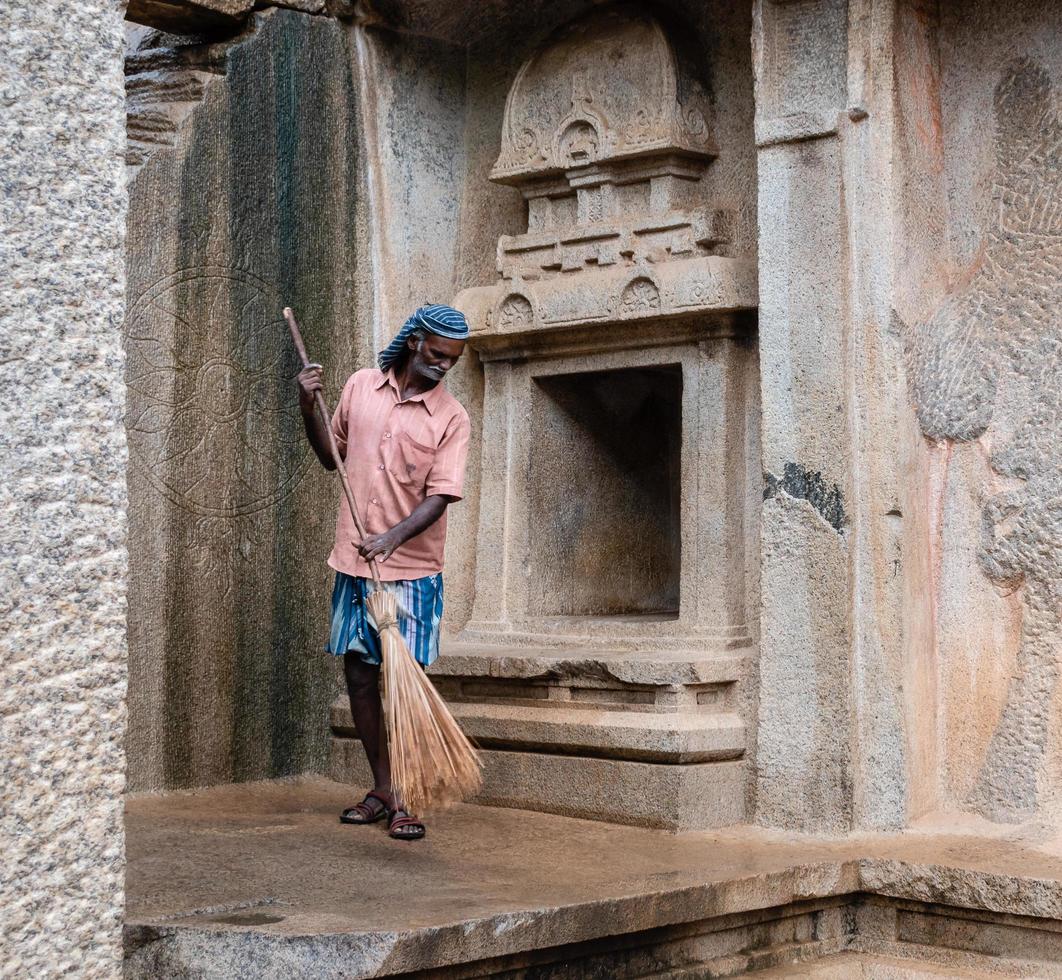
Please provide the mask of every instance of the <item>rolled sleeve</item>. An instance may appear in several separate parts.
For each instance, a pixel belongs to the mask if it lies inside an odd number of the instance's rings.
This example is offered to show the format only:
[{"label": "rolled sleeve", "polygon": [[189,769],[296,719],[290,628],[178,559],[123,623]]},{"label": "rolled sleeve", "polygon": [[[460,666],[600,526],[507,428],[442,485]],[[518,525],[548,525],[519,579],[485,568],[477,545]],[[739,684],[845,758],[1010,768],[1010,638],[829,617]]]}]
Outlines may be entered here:
[{"label": "rolled sleeve", "polygon": [[442,495],[461,500],[463,493],[463,487],[471,428],[469,419],[466,413],[462,412],[453,418],[436,450],[435,457],[425,485],[426,496]]},{"label": "rolled sleeve", "polygon": [[355,384],[356,375],[351,375],[344,386],[339,403],[333,415],[331,422],[331,427],[340,454],[345,460],[348,446],[348,418]]}]

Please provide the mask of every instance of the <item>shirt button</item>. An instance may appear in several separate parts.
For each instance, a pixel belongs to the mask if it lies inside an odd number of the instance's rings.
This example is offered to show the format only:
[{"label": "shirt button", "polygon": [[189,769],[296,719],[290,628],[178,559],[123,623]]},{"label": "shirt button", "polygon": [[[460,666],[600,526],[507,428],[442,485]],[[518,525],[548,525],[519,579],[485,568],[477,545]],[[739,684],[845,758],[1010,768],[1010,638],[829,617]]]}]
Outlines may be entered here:
[{"label": "shirt button", "polygon": [[385,468],[383,463],[377,465],[379,470],[383,470]]},{"label": "shirt button", "polygon": [[384,434],[384,438],[391,438],[391,433],[389,432],[385,432]]},{"label": "shirt button", "polygon": [[371,497],[371,503],[373,504],[377,504],[379,503],[378,498],[373,497],[372,499]]}]

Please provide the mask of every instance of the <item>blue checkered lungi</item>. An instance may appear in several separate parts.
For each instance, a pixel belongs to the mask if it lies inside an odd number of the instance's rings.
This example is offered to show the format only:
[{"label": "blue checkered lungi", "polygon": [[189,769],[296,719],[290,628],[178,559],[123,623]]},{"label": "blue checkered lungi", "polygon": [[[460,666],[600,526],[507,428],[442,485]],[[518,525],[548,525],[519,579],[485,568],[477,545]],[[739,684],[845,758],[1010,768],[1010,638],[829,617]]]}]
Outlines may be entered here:
[{"label": "blue checkered lungi", "polygon": [[[443,580],[441,572],[418,579],[386,582],[382,585],[396,596],[398,603],[398,627],[411,653],[420,664],[428,666],[439,656],[439,636],[443,605]],[[332,597],[331,631],[327,650],[338,656],[350,651],[358,653],[361,661],[380,666],[381,654],[378,634],[365,606],[365,597],[373,589],[372,580],[337,572]]]}]

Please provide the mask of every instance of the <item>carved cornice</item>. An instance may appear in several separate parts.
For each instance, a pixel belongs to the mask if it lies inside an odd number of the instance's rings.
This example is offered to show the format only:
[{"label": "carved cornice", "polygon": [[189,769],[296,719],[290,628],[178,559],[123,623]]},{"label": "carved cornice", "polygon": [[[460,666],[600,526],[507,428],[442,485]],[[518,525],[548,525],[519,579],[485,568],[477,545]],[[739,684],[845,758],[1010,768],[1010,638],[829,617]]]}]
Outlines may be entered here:
[{"label": "carved cornice", "polygon": [[[622,345],[650,346],[659,341],[658,333],[674,334],[676,323],[683,337],[690,333],[689,320],[700,321],[694,332],[731,335],[736,331],[732,314],[757,308],[756,268],[753,262],[714,256],[653,264],[647,263],[585,273],[575,279],[564,277],[535,281],[513,278],[491,286],[464,290],[453,302],[467,317],[471,332],[469,343],[486,359],[528,356],[531,352],[556,353],[580,337],[593,338],[596,349],[609,346],[613,339],[622,338]],[[671,325],[665,329],[660,324],[665,320]]]}]

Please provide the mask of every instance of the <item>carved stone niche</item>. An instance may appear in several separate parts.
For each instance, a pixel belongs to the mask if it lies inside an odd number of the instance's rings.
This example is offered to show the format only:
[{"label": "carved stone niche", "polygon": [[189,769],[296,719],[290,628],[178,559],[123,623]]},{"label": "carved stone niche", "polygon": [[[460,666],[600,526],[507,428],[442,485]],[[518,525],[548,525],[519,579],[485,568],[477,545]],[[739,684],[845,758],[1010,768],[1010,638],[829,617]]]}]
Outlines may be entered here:
[{"label": "carved stone niche", "polygon": [[491,179],[519,187],[530,205],[528,233],[499,240],[499,282],[460,293],[454,304],[466,313],[485,371],[482,478],[474,614],[432,671],[469,732],[484,746],[487,768],[484,801],[674,828],[717,825],[741,819],[744,811],[745,737],[742,685],[752,655],[745,588],[754,557],[746,516],[756,465],[755,269],[726,254],[726,218],[713,209],[707,176],[714,155],[709,97],[662,26],[637,5],[622,4],[594,10],[556,34],[519,70],[506,103],[503,146]]},{"label": "carved stone niche", "polygon": [[466,291],[459,297],[483,352],[505,351],[519,343],[537,344],[536,336],[589,324],[753,308],[757,302],[754,264],[727,257],[730,216],[712,205],[708,176],[717,151],[712,137],[712,104],[688,57],[660,23],[637,5],[624,3],[595,10],[561,30],[525,63],[516,77],[506,102],[501,153],[490,175],[493,181],[518,187],[528,203],[527,232],[498,240],[498,284]]}]

